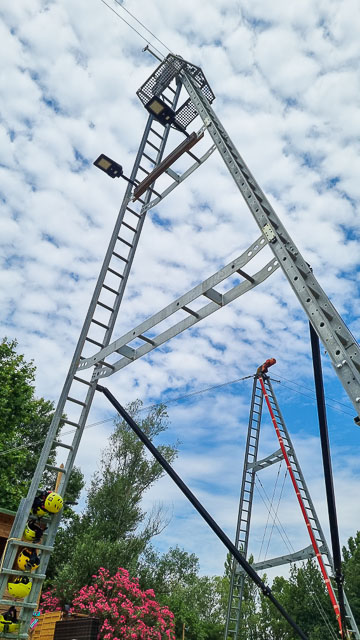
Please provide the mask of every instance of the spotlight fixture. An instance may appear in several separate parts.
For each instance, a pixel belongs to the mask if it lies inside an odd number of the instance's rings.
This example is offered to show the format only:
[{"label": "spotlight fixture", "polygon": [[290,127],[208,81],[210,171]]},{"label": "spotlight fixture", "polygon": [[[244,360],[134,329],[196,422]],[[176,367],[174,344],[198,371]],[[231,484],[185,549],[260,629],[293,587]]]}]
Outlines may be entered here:
[{"label": "spotlight fixture", "polygon": [[137,183],[126,177],[123,173],[123,169],[121,165],[104,154],[101,154],[93,163],[95,166],[103,171],[112,178],[121,177],[133,185],[137,187]]},{"label": "spotlight fixture", "polygon": [[176,114],[174,110],[160,98],[155,95],[146,103],[145,107],[152,116],[162,124],[165,126],[168,125],[172,125],[186,135],[188,135],[186,131],[182,125],[177,122],[176,118]]}]

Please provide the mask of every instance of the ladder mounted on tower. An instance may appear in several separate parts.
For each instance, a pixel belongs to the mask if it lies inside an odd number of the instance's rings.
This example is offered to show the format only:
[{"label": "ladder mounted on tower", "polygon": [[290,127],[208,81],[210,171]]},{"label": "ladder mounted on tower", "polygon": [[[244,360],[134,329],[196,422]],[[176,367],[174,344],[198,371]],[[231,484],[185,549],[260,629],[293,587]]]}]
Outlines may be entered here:
[{"label": "ladder mounted on tower", "polygon": [[[342,384],[360,417],[360,348],[329,300],[240,155],[211,106],[215,96],[202,70],[197,66],[175,55],[169,53],[136,93],[149,114],[131,174],[103,263],[52,422],[27,495],[21,501],[2,561],[0,575],[0,604],[13,605],[19,609],[22,626],[19,638],[26,638],[33,611],[36,607],[60,520],[61,513],[52,515],[41,543],[24,543],[23,535],[36,496],[43,483],[44,469],[63,470],[58,492],[64,496],[92,403],[98,379],[110,375],[130,364],[261,283],[280,267],[329,355]],[[147,213],[167,197],[208,160],[217,149],[260,229],[260,237],[240,256],[121,338],[113,341],[113,333]],[[23,573],[13,568],[16,557],[24,546],[42,550],[40,565],[31,575],[32,585],[31,593],[26,598],[9,600],[5,598],[9,576],[22,577]],[[186,140],[181,148],[182,158],[190,159],[191,163],[183,172],[175,171],[169,160],[172,151],[176,157],[179,151],[178,138],[181,133],[188,137],[186,129],[196,119],[202,122],[196,140],[209,141],[209,146],[196,156]],[[250,260],[266,247],[270,247],[274,257],[255,272],[249,273]],[[216,288],[222,282],[236,274],[238,278],[237,284],[223,293]],[[170,329],[157,331],[156,326],[171,316],[177,319]],[[48,463],[49,455],[54,446],[58,450],[59,466],[53,467]],[[62,432],[63,424],[74,428],[70,440]],[[188,306],[196,300],[204,303],[198,310]],[[174,127],[176,131],[176,145],[172,144]],[[141,194],[140,185],[146,189]]]},{"label": "ladder mounted on tower", "polygon": [[[313,557],[317,559],[339,626],[340,634],[344,637],[340,616],[339,606],[333,585],[330,579],[334,574],[334,566],[331,554],[305,480],[268,374],[268,369],[276,363],[276,359],[269,359],[259,367],[254,378],[243,469],[237,525],[235,539],[235,545],[246,560],[249,549],[249,540],[256,474],[267,468],[284,460],[304,519],[311,543],[308,547],[281,556],[256,563],[252,565],[257,571]],[[232,567],[229,597],[224,639],[238,640],[241,629],[241,611],[244,592],[245,574],[240,566],[233,560]],[[259,444],[264,401],[268,409],[276,434],[280,448],[263,459],[258,459]],[[345,595],[346,622],[348,630],[356,640],[360,640],[360,634],[348,602]]]}]

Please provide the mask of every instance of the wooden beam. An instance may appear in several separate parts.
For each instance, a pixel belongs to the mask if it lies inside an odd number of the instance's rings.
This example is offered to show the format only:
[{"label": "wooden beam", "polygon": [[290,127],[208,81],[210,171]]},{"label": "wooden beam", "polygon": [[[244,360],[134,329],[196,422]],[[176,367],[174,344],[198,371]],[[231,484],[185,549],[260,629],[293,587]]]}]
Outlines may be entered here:
[{"label": "wooden beam", "polygon": [[134,200],[138,199],[160,175],[161,175],[182,155],[188,151],[204,136],[204,131],[199,134],[193,132],[164,159],[160,164],[156,166],[134,190],[133,199]]}]

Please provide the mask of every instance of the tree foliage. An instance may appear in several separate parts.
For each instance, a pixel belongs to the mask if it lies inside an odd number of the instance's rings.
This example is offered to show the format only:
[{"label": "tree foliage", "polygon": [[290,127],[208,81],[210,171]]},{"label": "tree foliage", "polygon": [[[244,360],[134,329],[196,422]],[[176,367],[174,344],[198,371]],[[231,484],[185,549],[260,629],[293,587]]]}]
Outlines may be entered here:
[{"label": "tree foliage", "polygon": [[360,531],[358,531],[354,537],[349,537],[347,546],[343,546],[343,556],[344,560],[343,567],[345,579],[345,590],[355,619],[358,625],[360,625]]},{"label": "tree foliage", "polygon": [[186,552],[178,547],[170,548],[167,553],[160,555],[150,548],[145,555],[145,560],[140,569],[140,578],[141,584],[151,584],[160,602],[166,604],[174,614],[176,637],[181,638],[183,625],[185,625],[187,640],[223,640],[223,628],[224,618],[221,603],[221,578],[204,576],[199,576],[199,561],[195,554]]},{"label": "tree foliage", "polygon": [[[166,523],[166,518],[162,507],[158,506],[146,516],[141,503],[144,493],[164,474],[161,466],[147,455],[145,447],[124,421],[119,421],[102,454],[100,469],[93,476],[87,498],[87,503],[84,513],[73,521],[70,526],[60,531],[52,564],[52,572],[48,581],[56,587],[56,591],[63,602],[70,601],[74,592],[91,581],[91,576],[102,567],[114,573],[119,566],[125,566],[132,574],[136,574],[140,557],[146,548],[150,540],[162,530]],[[129,413],[135,418],[150,439],[158,438],[167,429],[167,414],[164,406],[154,407],[146,416],[141,417],[142,402],[138,401],[131,404],[128,408]],[[170,463],[176,455],[176,447],[162,444],[158,448]]]},{"label": "tree foliage", "polygon": [[[4,338],[0,344],[0,453],[2,460],[0,467],[0,507],[12,510],[17,510],[20,499],[26,495],[36,467],[41,449],[50,425],[54,410],[53,403],[42,398],[36,398],[34,385],[36,368],[32,362],[26,362],[24,356],[17,353],[17,341]],[[83,478],[81,472],[77,468],[70,478],[66,500],[75,501],[83,485]],[[43,478],[43,486],[54,486],[55,477],[53,473],[47,471]],[[49,463],[55,463],[55,451],[50,454]],[[72,516],[72,511],[68,508],[65,513],[68,518]]]}]

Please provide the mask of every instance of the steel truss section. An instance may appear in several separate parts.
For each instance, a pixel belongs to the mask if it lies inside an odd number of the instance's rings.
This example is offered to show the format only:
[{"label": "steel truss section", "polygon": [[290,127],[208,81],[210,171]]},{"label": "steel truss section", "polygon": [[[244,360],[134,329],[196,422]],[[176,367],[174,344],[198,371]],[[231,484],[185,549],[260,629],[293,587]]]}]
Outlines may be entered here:
[{"label": "steel truss section", "polygon": [[[255,274],[250,275],[242,270],[267,244],[265,236],[260,236],[244,253],[212,276],[136,327],[97,353],[79,363],[79,371],[102,363],[102,368],[97,367],[93,374],[93,380],[109,376],[163,344],[180,333],[231,302],[268,278],[279,266],[277,260],[273,259]],[[181,312],[185,312],[186,317],[165,330],[155,335],[144,335],[168,318]],[[240,274],[244,281],[234,286],[223,294],[217,291],[214,287],[235,274]],[[211,301],[195,311],[187,305],[201,298]],[[115,362],[105,360],[114,353],[121,354],[122,358]],[[142,346],[135,348],[129,345],[137,339],[143,342]]]},{"label": "steel truss section", "polygon": [[[235,545],[247,559],[256,474],[273,464],[280,463],[284,458],[282,451],[278,449],[267,457],[259,460],[258,455],[264,396],[263,390],[258,376],[255,376],[253,386],[246,445],[237,524],[235,539]],[[279,428],[280,433],[301,497],[317,545],[324,559],[324,564],[328,573],[333,574],[333,561],[320,523],[284,420],[282,415],[269,377],[263,374],[262,378],[271,408]],[[244,591],[245,575],[239,564],[233,561],[227,615],[224,639],[238,640],[241,628],[241,608]],[[278,557],[262,561],[253,565],[257,571],[309,558],[315,555],[314,549],[312,545],[303,549]],[[360,640],[360,635],[348,602],[345,597],[346,614],[348,622],[348,626],[356,640]]]},{"label": "steel truss section", "polygon": [[206,125],[211,137],[261,231],[267,236],[271,248],[296,296],[317,333],[332,361],[333,366],[352,402],[358,415],[360,416],[360,347],[314,276],[311,267],[304,259],[249,169],[240,155],[230,137],[213,110],[208,100],[184,64],[179,75],[200,117]]}]

